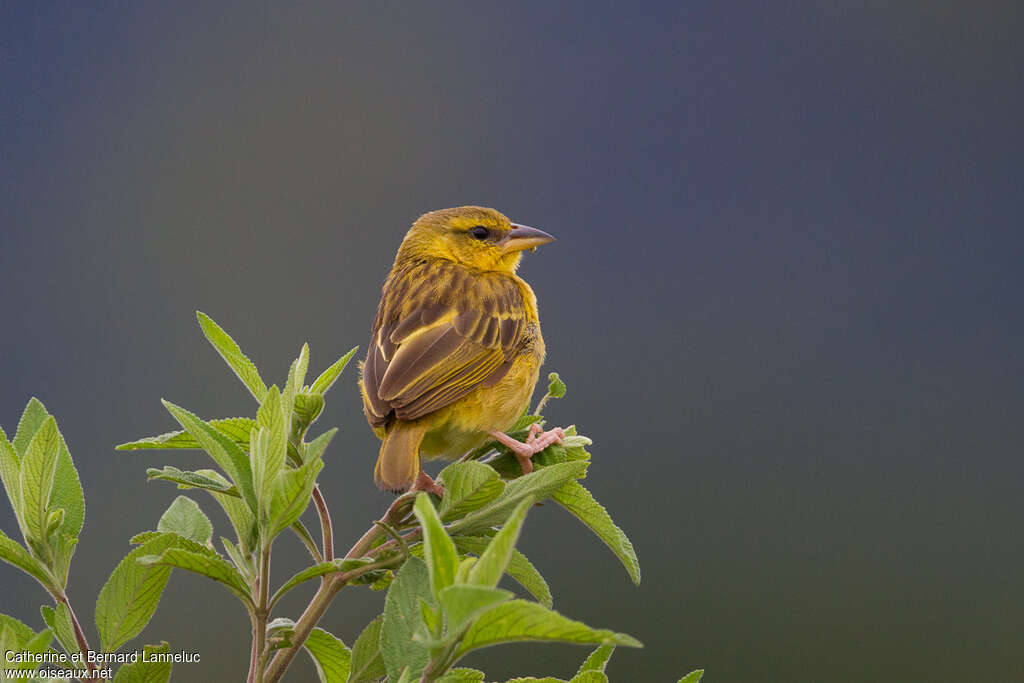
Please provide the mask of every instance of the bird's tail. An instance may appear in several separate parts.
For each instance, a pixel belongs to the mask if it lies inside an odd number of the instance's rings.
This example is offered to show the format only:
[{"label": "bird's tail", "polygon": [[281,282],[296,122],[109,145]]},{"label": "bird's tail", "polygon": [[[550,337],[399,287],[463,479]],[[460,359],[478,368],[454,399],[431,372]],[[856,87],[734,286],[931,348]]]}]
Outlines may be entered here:
[{"label": "bird's tail", "polygon": [[415,481],[420,471],[419,449],[426,430],[422,427],[405,423],[397,423],[392,426],[384,436],[375,469],[374,476],[375,482],[380,489],[400,493],[409,489]]}]

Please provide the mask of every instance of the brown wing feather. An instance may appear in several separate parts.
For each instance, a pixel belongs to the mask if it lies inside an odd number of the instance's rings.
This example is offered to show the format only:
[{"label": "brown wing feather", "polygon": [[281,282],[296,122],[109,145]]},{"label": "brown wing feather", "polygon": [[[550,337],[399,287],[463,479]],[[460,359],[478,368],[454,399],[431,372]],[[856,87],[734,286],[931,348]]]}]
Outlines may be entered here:
[{"label": "brown wing feather", "polygon": [[375,426],[383,426],[392,414],[403,420],[413,420],[452,403],[479,386],[492,386],[506,373],[523,337],[526,313],[521,294],[515,282],[507,276],[470,273],[459,266],[444,262],[418,264],[409,269],[392,273],[385,285],[363,371],[368,421]]}]

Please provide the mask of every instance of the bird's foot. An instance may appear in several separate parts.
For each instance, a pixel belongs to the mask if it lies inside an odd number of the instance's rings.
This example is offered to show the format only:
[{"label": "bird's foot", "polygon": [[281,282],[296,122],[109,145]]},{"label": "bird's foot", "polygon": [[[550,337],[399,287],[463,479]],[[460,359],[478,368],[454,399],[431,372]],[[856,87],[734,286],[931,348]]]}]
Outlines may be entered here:
[{"label": "bird's foot", "polygon": [[529,474],[533,469],[532,457],[552,444],[561,444],[565,436],[564,430],[558,427],[545,432],[537,423],[530,425],[529,432],[526,442],[521,442],[499,431],[491,431],[490,434],[499,442],[510,449],[522,468],[523,474]]},{"label": "bird's foot", "polygon": [[445,491],[444,487],[436,483],[431,477],[421,470],[411,489],[413,491],[423,491],[434,494],[440,498],[444,497]]}]

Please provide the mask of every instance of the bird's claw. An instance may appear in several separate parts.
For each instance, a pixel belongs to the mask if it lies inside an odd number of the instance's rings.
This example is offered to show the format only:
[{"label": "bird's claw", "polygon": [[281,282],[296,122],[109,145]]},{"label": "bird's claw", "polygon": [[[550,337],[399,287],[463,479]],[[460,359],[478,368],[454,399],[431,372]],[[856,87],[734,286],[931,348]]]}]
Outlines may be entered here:
[{"label": "bird's claw", "polygon": [[533,471],[532,457],[552,444],[561,444],[566,436],[562,428],[555,428],[546,432],[536,422],[530,426],[526,442],[521,442],[501,432],[491,432],[493,436],[501,443],[510,449],[520,465],[524,475]]}]

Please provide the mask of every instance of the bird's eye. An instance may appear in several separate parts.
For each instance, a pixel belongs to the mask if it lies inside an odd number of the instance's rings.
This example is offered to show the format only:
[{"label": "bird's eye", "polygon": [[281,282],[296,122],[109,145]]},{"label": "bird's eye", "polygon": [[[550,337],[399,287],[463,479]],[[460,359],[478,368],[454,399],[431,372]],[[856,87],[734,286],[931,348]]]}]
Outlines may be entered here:
[{"label": "bird's eye", "polygon": [[470,229],[470,233],[474,239],[480,240],[484,240],[490,235],[490,231],[486,228],[482,226],[476,226]]}]

